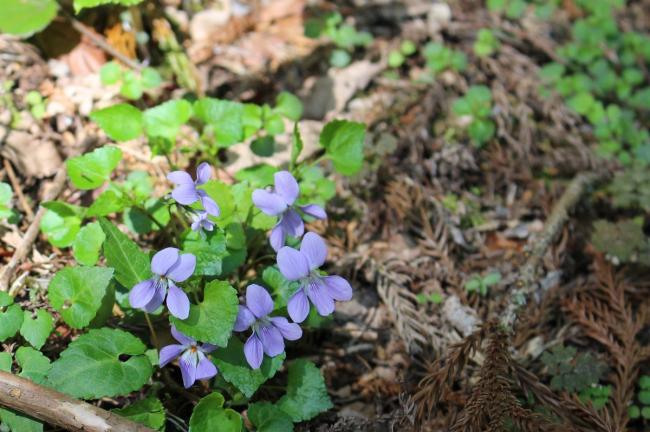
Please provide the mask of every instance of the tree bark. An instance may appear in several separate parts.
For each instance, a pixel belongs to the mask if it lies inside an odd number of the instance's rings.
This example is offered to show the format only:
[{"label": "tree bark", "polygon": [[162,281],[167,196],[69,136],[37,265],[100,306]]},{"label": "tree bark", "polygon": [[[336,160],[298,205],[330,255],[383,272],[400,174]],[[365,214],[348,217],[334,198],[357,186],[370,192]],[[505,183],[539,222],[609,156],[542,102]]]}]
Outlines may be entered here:
[{"label": "tree bark", "polygon": [[0,404],[50,424],[62,427],[70,431],[89,432],[153,432],[153,430],[115,414],[46,387],[36,384],[28,379],[22,378],[7,372],[0,371]]}]

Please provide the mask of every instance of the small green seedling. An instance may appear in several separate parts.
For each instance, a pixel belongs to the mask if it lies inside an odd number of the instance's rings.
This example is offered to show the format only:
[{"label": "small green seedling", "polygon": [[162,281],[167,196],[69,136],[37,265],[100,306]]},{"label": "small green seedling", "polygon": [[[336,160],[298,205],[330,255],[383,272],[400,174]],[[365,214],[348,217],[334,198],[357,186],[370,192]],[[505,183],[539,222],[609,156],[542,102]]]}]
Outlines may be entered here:
[{"label": "small green seedling", "polygon": [[645,420],[650,420],[650,375],[644,375],[640,377],[638,384],[639,388],[637,395],[637,403],[628,407],[628,414],[630,418],[635,419],[642,418]]},{"label": "small green seedling", "polygon": [[368,47],[374,39],[370,33],[363,31],[357,31],[355,27],[344,23],[341,14],[337,12],[333,12],[321,17],[308,20],[305,24],[305,36],[312,38],[317,38],[321,36],[325,36],[332,40],[337,49],[333,50],[330,59],[330,64],[335,67],[345,67],[350,63],[352,51],[357,47]]},{"label": "small green seedling", "polygon": [[579,395],[579,399],[584,403],[590,402],[593,407],[597,410],[603,408],[606,404],[611,394],[612,387],[609,385],[600,385],[596,384],[582,391]]},{"label": "small green seedling", "polygon": [[159,73],[154,69],[146,66],[139,74],[130,70],[123,70],[118,63],[112,61],[103,65],[100,70],[100,78],[103,85],[111,85],[120,83],[120,94],[127,99],[134,100],[140,99],[144,91],[154,89],[162,84],[162,79]]},{"label": "small green seedling", "polygon": [[466,67],[467,63],[467,59],[464,53],[453,50],[437,42],[429,42],[424,46],[423,54],[428,69],[435,75],[446,70],[452,70],[458,72],[463,71]]},{"label": "small green seedling", "polygon": [[480,57],[486,57],[491,55],[496,52],[500,48],[500,44],[498,40],[492,31],[488,29],[480,29],[473,47],[475,54]]},{"label": "small green seedling", "polygon": [[501,274],[498,272],[491,272],[485,276],[481,276],[477,274],[471,276],[469,280],[465,284],[465,288],[467,292],[477,292],[483,296],[487,295],[488,288],[495,285],[501,281]]},{"label": "small green seedling", "polygon": [[394,50],[389,53],[388,61],[388,65],[393,68],[398,68],[402,66],[405,62],[406,58],[414,54],[417,50],[417,46],[411,40],[406,40],[401,43],[399,50]]},{"label": "small green seedling", "polygon": [[11,217],[13,213],[11,207],[11,202],[13,193],[12,192],[11,186],[3,182],[0,185],[0,219],[6,219]]},{"label": "small green seedling", "polygon": [[490,89],[482,85],[470,87],[465,96],[456,100],[452,106],[453,113],[458,116],[469,116],[470,119],[468,129],[468,133],[476,147],[481,147],[494,136],[496,129],[494,122],[490,118],[492,110],[492,97]]},{"label": "small green seedling", "polygon": [[40,93],[36,91],[31,91],[27,93],[25,98],[25,102],[30,106],[30,111],[34,118],[39,119],[43,118],[45,114],[45,104],[43,99]]},{"label": "small green seedling", "polygon": [[416,295],[416,301],[420,304],[426,304],[428,303],[439,304],[443,301],[443,297],[441,293],[433,292],[435,293],[427,294],[429,295],[422,293]]}]

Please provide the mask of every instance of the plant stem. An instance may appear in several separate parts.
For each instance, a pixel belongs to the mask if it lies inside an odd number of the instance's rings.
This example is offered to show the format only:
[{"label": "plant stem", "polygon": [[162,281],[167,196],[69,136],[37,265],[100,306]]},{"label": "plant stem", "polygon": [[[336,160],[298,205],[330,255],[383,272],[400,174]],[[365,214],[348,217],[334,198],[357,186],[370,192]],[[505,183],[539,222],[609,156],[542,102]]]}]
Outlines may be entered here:
[{"label": "plant stem", "polygon": [[157,335],[154,328],[148,313],[145,312],[144,314],[146,322],[150,332],[151,339],[157,349],[160,349],[159,341],[158,340]]}]

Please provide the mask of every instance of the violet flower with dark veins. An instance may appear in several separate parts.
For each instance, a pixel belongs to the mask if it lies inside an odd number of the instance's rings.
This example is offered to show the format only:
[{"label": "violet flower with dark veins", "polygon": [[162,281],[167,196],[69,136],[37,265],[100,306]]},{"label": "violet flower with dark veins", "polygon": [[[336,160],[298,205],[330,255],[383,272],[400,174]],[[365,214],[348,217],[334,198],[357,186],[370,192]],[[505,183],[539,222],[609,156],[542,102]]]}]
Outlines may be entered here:
[{"label": "violet flower with dark veins", "polygon": [[192,180],[191,176],[187,172],[181,171],[174,171],[168,174],[167,178],[177,186],[175,188],[170,195],[179,203],[183,205],[190,205],[200,200],[203,207],[208,214],[212,216],[218,217],[220,213],[220,209],[218,205],[213,199],[208,196],[207,192],[196,187],[207,183],[211,176],[211,168],[207,162],[203,162],[197,168],[196,172],[197,176],[196,180]]},{"label": "violet flower with dark veins", "polygon": [[270,191],[263,189],[258,189],[253,192],[252,199],[255,205],[264,213],[273,216],[279,216],[278,222],[272,230],[270,237],[270,243],[273,249],[277,252],[285,243],[286,238],[289,234],[294,237],[301,237],[304,232],[304,223],[300,214],[296,209],[300,209],[303,213],[318,219],[325,219],[327,216],[325,211],[321,206],[314,204],[310,204],[303,206],[298,206],[294,205],[299,195],[299,186],[292,174],[287,171],[281,171],[274,174],[274,188]]},{"label": "violet flower with dark veins", "polygon": [[180,366],[184,387],[188,388],[193,385],[196,380],[208,379],[214,377],[219,371],[206,355],[216,349],[217,347],[208,343],[200,345],[193,339],[181,333],[172,325],[171,330],[172,336],[181,344],[174,344],[163,347],[160,351],[159,356],[159,366],[163,367],[176,358],[180,356],[179,364]]},{"label": "violet flower with dark veins", "polygon": [[192,220],[191,229],[194,231],[201,232],[201,230],[208,231],[213,231],[214,227],[214,223],[209,220],[207,212],[199,210],[200,211],[195,211],[191,213]]},{"label": "violet flower with dark veins", "polygon": [[300,287],[290,298],[287,305],[289,315],[293,321],[299,323],[305,320],[310,310],[310,300],[321,316],[331,315],[335,308],[335,301],[349,301],[352,297],[352,287],[344,278],[334,275],[321,275],[318,268],[324,264],[327,256],[327,247],[324,240],[317,234],[310,232],[304,236],[299,250],[286,246],[277,253],[277,263],[282,274],[288,281],[298,281]]},{"label": "violet flower with dark veins", "polygon": [[191,254],[180,254],[178,248],[168,247],[156,253],[153,257],[150,270],[154,273],[154,277],[136,284],[129,293],[129,301],[132,307],[145,310],[150,313],[158,309],[166,298],[166,304],[171,314],[180,319],[186,319],[189,314],[190,303],[187,294],[174,283],[183,282],[193,274],[196,264],[196,257]]},{"label": "violet flower with dark veins", "polygon": [[266,289],[259,285],[252,284],[247,287],[245,304],[239,306],[239,312],[233,329],[240,332],[251,328],[253,332],[244,345],[244,354],[251,368],[258,369],[262,363],[264,354],[274,357],[285,351],[284,339],[291,340],[298,340],[302,335],[302,330],[298,324],[290,323],[285,317],[268,317],[274,307],[273,301]]}]

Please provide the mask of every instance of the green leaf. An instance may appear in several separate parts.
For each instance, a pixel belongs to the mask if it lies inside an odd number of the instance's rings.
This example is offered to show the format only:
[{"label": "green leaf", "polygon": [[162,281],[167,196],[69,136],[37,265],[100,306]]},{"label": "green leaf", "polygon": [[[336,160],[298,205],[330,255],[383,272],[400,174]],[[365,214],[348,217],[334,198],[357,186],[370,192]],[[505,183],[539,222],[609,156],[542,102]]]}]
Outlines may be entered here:
[{"label": "green leaf", "polygon": [[645,391],[640,391],[638,394],[638,399],[642,404],[646,405],[650,405],[650,390],[643,390]]},{"label": "green leaf", "polygon": [[88,8],[108,4],[115,4],[125,6],[131,6],[136,5],[143,0],[74,0],[74,8],[77,13],[84,8]]},{"label": "green leaf", "polygon": [[269,267],[263,270],[262,277],[266,287],[267,286],[271,289],[274,299],[274,308],[278,309],[286,306],[289,299],[296,289],[295,284],[287,280],[281,273],[276,265]]},{"label": "green leaf", "polygon": [[[133,391],[139,390],[149,379],[152,373],[152,366],[145,354],[146,347],[138,338],[124,331],[116,329],[103,328],[96,330],[92,330],[70,343],[69,347],[61,353],[60,358],[52,364],[52,368],[47,377],[49,386],[77,398],[90,399],[96,399],[128,394]],[[120,359],[129,356],[125,362]]]},{"label": "green leaf", "polygon": [[226,254],[226,239],[223,233],[219,230],[215,230],[202,237],[198,232],[190,231],[183,241],[182,246],[183,251],[193,254],[196,258],[196,264],[195,275],[216,276],[221,275],[222,271],[223,258]]},{"label": "green leaf", "polygon": [[0,342],[3,342],[9,338],[13,337],[20,329],[23,321],[23,312],[19,304],[12,304],[3,311],[0,311]]},{"label": "green leaf", "polygon": [[6,307],[12,305],[14,302],[14,298],[10,295],[4,291],[0,291],[0,308]]},{"label": "green leaf", "polygon": [[152,108],[146,110],[143,117],[145,130],[148,137],[161,137],[174,142],[180,129],[180,127],[188,121],[192,114],[192,106],[188,101],[180,99],[181,100],[171,100]]},{"label": "green leaf", "polygon": [[195,102],[194,109],[196,117],[213,128],[216,141],[219,146],[227,147],[242,141],[244,137],[244,126],[243,122],[244,110],[244,105],[240,103],[212,98],[201,98]]},{"label": "green leaf", "polygon": [[249,420],[251,421],[256,428],[256,432],[291,432],[294,430],[292,418],[279,408],[276,406],[268,402],[258,402],[256,403],[249,404],[247,412]]},{"label": "green leaf", "polygon": [[285,91],[281,91],[278,95],[276,99],[276,105],[274,109],[276,112],[293,121],[297,121],[301,118],[303,111],[303,105],[299,98],[292,94]]},{"label": "green leaf", "polygon": [[212,357],[213,361],[217,366],[222,377],[228,382],[232,384],[236,387],[249,399],[261,385],[269,379],[273,377],[282,365],[287,354],[283,353],[273,358],[265,356],[259,369],[251,369],[246,360],[243,350],[243,344],[237,337],[233,336],[230,339],[226,348],[217,350],[213,352]]},{"label": "green leaf", "polygon": [[488,120],[476,119],[469,125],[468,132],[470,137],[475,141],[476,145],[480,147],[484,143],[491,139],[493,137],[496,130],[495,125],[492,121]]},{"label": "green leaf", "polygon": [[330,63],[333,67],[342,68],[346,66],[351,62],[351,58],[350,54],[346,51],[341,49],[337,49],[332,52],[330,58]]},{"label": "green leaf", "polygon": [[0,352],[0,370],[6,372],[11,372],[12,364],[13,362],[11,354],[7,352]]},{"label": "green leaf", "polygon": [[7,183],[0,182],[0,218],[9,218],[12,214],[10,207],[10,205],[13,193],[11,187]]},{"label": "green leaf", "polygon": [[65,162],[72,182],[77,188],[84,190],[93,189],[100,186],[109,179],[111,173],[118,164],[122,157],[122,153],[119,148],[112,146],[104,146],[84,155],[69,159]]},{"label": "green leaf", "polygon": [[397,51],[391,51],[389,54],[388,61],[388,65],[393,68],[397,68],[399,67],[404,63],[405,59],[404,55],[401,52]]},{"label": "green leaf", "polygon": [[203,301],[197,305],[191,304],[188,318],[183,320],[170,316],[171,323],[181,332],[197,340],[220,346],[226,346],[230,337],[238,311],[239,302],[236,290],[226,281],[213,280],[205,286]]},{"label": "green leaf", "polygon": [[123,211],[130,204],[126,197],[119,191],[109,188],[102,192],[99,196],[88,209],[86,215],[90,217],[95,216],[105,216],[114,213]]},{"label": "green leaf", "polygon": [[142,84],[145,89],[152,89],[158,87],[162,83],[162,79],[160,75],[157,70],[150,67],[145,67],[141,73]]},{"label": "green leaf", "polygon": [[18,364],[21,368],[20,376],[31,380],[38,384],[43,383],[51,367],[50,360],[40,352],[30,347],[20,347],[16,352],[15,356]]},{"label": "green leaf", "polygon": [[648,375],[642,375],[639,379],[639,387],[642,389],[646,389],[650,390],[650,376]]},{"label": "green leaf", "polygon": [[498,272],[493,272],[486,275],[483,279],[483,284],[487,286],[491,286],[497,284],[501,279],[501,274]]},{"label": "green leaf", "polygon": [[119,142],[131,140],[140,136],[143,132],[143,115],[141,111],[135,107],[129,104],[121,103],[99,110],[95,111],[90,114],[90,118],[98,124],[102,128],[109,138]]},{"label": "green leaf", "polygon": [[46,235],[48,240],[53,246],[60,247],[66,247],[71,245],[80,229],[81,224],[84,212],[83,208],[59,201],[50,201],[42,204],[42,206],[48,209],[40,223],[40,229]]},{"label": "green leaf", "polygon": [[83,226],[76,236],[72,246],[75,259],[81,264],[91,266],[95,264],[99,258],[100,249],[106,237],[98,222],[93,222]]},{"label": "green leaf", "polygon": [[223,396],[219,392],[214,392],[209,395],[201,399],[193,410],[190,420],[190,432],[240,432],[243,427],[242,417],[235,411],[229,408],[223,408],[224,400]]},{"label": "green leaf", "polygon": [[171,216],[167,207],[164,199],[151,197],[142,205],[143,209],[138,207],[131,207],[124,212],[123,218],[126,226],[133,231],[139,234],[146,234],[151,232],[160,230],[159,224],[164,227],[169,223]]},{"label": "green leaf", "polygon": [[56,273],[48,288],[48,295],[50,302],[55,309],[60,312],[65,322],[74,328],[82,328],[88,325],[96,315],[107,292],[108,286],[113,276],[113,269],[98,267],[67,267]]},{"label": "green leaf", "polygon": [[139,77],[134,72],[130,70],[125,70],[122,76],[122,84],[120,88],[120,94],[124,97],[131,100],[139,100],[142,96],[143,90],[142,83]]},{"label": "green leaf", "polygon": [[363,161],[363,151],[365,135],[365,127],[362,123],[352,122],[345,120],[334,120],[325,125],[320,135],[320,144],[325,148],[327,156],[333,161],[334,167],[339,173],[346,175],[353,175],[360,171]]},{"label": "green leaf", "polygon": [[54,328],[55,321],[50,313],[43,309],[37,309],[35,315],[29,311],[24,311],[24,316],[21,328],[20,329],[20,333],[27,342],[31,344],[34,348],[39,349],[43,346],[45,342]]},{"label": "green leaf", "polygon": [[267,157],[272,156],[275,150],[275,141],[273,136],[267,135],[256,139],[251,142],[251,149],[253,153],[261,157]]},{"label": "green leaf", "polygon": [[122,75],[122,68],[116,61],[111,61],[104,64],[100,69],[100,80],[103,85],[111,85],[117,83],[121,79]]},{"label": "green leaf", "polygon": [[251,187],[262,187],[273,184],[274,180],[274,174],[279,170],[275,167],[264,163],[248,167],[238,171],[234,176],[239,182],[248,181]]},{"label": "green leaf", "polygon": [[293,167],[297,164],[298,159],[304,147],[304,145],[300,131],[298,127],[298,123],[295,122],[292,137],[292,142],[291,153],[290,166]]},{"label": "green leaf", "polygon": [[142,424],[152,429],[159,431],[163,431],[164,429],[166,416],[164,407],[158,398],[151,396],[145,399],[137,401],[124,408],[113,409],[112,412],[116,413],[137,423]]},{"label": "green leaf", "polygon": [[6,425],[11,432],[43,432],[43,424],[39,422],[39,421],[23,415],[17,411],[6,409],[0,409],[0,420],[2,420],[2,425]]},{"label": "green leaf", "polygon": [[114,268],[116,280],[123,286],[130,289],[138,283],[151,277],[150,262],[148,255],[140,250],[137,244],[130,239],[109,221],[104,218],[99,218],[99,222],[106,237],[103,248],[105,257],[109,265]]},{"label": "green leaf", "polygon": [[286,395],[281,398],[277,405],[292,418],[293,422],[298,422],[308,420],[333,407],[320,371],[312,362],[300,358],[289,365],[289,371],[287,391]]},{"label": "green leaf", "polygon": [[0,13],[0,32],[7,33],[23,37],[27,37],[43,29],[55,18],[58,8],[56,0],[3,0],[2,5],[2,13]]}]

